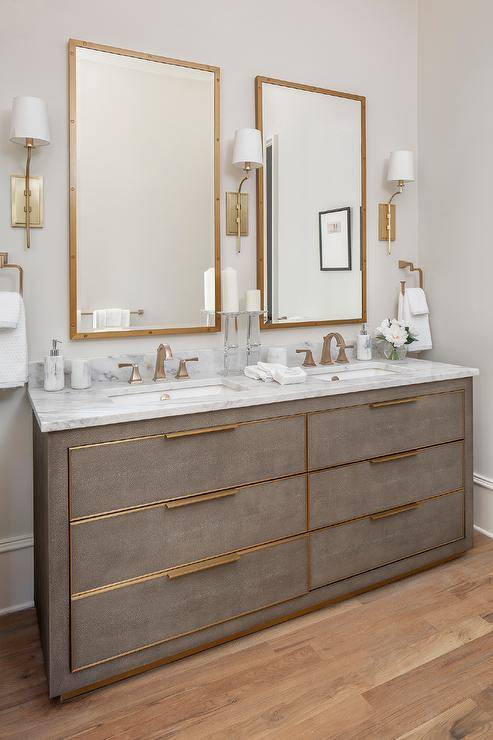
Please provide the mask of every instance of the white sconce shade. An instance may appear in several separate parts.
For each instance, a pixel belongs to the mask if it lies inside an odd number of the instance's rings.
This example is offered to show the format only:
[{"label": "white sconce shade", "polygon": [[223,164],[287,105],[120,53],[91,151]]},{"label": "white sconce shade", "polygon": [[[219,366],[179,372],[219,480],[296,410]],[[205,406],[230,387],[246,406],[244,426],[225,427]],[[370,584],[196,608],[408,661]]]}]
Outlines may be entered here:
[{"label": "white sconce shade", "polygon": [[236,130],[233,153],[233,164],[242,169],[246,169],[248,163],[251,169],[256,169],[263,166],[262,140],[260,131],[256,129],[247,128]]},{"label": "white sconce shade", "polygon": [[26,96],[18,96],[13,99],[9,139],[14,143],[25,145],[27,139],[33,139],[33,146],[42,146],[50,144],[50,134],[47,109],[46,103],[41,98]]},{"label": "white sconce shade", "polygon": [[413,152],[408,150],[397,150],[391,153],[389,160],[387,177],[388,181],[396,181],[411,182],[415,180],[414,169]]}]

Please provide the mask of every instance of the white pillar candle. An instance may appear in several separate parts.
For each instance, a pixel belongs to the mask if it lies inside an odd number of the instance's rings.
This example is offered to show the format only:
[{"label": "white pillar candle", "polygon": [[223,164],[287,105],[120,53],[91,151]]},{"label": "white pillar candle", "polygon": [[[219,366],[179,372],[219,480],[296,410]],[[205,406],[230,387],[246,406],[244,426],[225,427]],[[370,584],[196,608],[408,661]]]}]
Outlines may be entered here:
[{"label": "white pillar candle", "polygon": [[246,291],[245,307],[247,312],[260,312],[260,302],[261,298],[260,291],[261,290],[251,289]]},{"label": "white pillar candle", "polygon": [[71,387],[74,389],[85,389],[91,387],[91,378],[90,365],[88,361],[84,359],[72,359],[71,364]]},{"label": "white pillar candle", "polygon": [[204,307],[205,311],[214,312],[215,310],[215,271],[212,267],[204,272]]},{"label": "white pillar candle", "polygon": [[229,267],[222,270],[221,274],[222,288],[222,311],[228,313],[239,313],[238,283],[237,272],[234,268]]}]

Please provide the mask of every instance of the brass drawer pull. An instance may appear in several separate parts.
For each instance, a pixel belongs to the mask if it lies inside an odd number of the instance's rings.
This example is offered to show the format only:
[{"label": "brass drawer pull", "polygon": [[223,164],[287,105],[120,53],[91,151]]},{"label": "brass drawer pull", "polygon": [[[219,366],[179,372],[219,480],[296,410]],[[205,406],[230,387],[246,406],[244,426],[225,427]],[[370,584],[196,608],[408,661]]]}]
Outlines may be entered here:
[{"label": "brass drawer pull", "polygon": [[417,456],[418,451],[414,450],[416,451],[411,451],[387,455],[370,459],[369,462],[373,464],[380,463],[412,457]]},{"label": "brass drawer pull", "polygon": [[387,406],[391,406],[404,404],[413,403],[419,400],[419,397],[411,397],[409,398],[390,400],[384,401],[371,403],[369,404],[370,408],[378,408]]},{"label": "brass drawer pull", "polygon": [[241,556],[235,552],[234,554],[221,556],[197,563],[178,567],[167,572],[166,575],[169,579],[173,579],[194,573],[211,569],[219,566],[233,563],[239,561]]},{"label": "brass drawer pull", "polygon": [[164,436],[168,439],[172,439],[182,437],[198,435],[203,434],[237,429],[239,426],[239,424],[231,424],[227,425],[223,425],[214,427],[180,431],[165,434]]},{"label": "brass drawer pull", "polygon": [[165,508],[170,509],[174,509],[197,503],[215,500],[233,496],[237,494],[239,489],[231,489],[231,490],[215,492],[211,493],[188,497],[171,501],[165,503]]},{"label": "brass drawer pull", "polygon": [[370,520],[377,520],[385,518],[418,508],[421,504],[419,502],[410,504],[398,507],[385,511],[370,515]]}]

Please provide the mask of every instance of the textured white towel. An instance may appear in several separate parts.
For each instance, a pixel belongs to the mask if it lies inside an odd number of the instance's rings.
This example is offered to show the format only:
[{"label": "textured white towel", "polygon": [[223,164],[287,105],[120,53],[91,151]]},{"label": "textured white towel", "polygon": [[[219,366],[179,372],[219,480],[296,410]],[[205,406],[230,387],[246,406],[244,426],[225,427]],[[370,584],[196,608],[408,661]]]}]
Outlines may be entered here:
[{"label": "textured white towel", "polygon": [[102,329],[106,328],[106,310],[102,309],[97,310],[93,311],[93,329]]},{"label": "textured white towel", "polygon": [[409,303],[410,312],[414,316],[429,314],[429,310],[425,293],[422,288],[406,288],[406,293]]},{"label": "textured white towel", "polygon": [[432,349],[432,339],[429,318],[428,314],[414,315],[411,311],[408,297],[406,290],[403,296],[400,290],[399,295],[398,320],[402,322],[409,327],[418,339],[407,347],[410,352],[417,352]]},{"label": "textured white towel", "polygon": [[0,294],[0,329],[12,329],[17,327],[19,322],[21,310],[21,304],[22,298],[18,292],[1,291]]},{"label": "textured white towel", "polygon": [[244,370],[244,374],[248,377],[261,380],[267,382],[275,381],[281,385],[296,383],[300,383],[306,381],[306,373],[300,367],[290,368],[281,364],[260,362],[256,365],[247,366]]},{"label": "textured white towel", "polygon": [[12,388],[22,386],[27,382],[28,372],[28,362],[27,343],[25,321],[25,311],[22,297],[19,296],[19,319],[16,328],[8,328],[0,330],[0,388]]}]

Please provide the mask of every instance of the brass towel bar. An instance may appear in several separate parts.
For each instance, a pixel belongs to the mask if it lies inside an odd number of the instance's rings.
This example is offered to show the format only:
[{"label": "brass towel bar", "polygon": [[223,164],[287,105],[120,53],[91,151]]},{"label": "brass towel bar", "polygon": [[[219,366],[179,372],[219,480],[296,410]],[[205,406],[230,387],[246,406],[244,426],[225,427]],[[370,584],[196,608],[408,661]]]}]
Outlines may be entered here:
[{"label": "brass towel bar", "polygon": [[18,291],[21,296],[23,295],[23,268],[19,265],[12,263],[8,262],[8,252],[0,252],[0,269],[7,268],[12,268],[18,270],[19,276],[19,291]]}]

